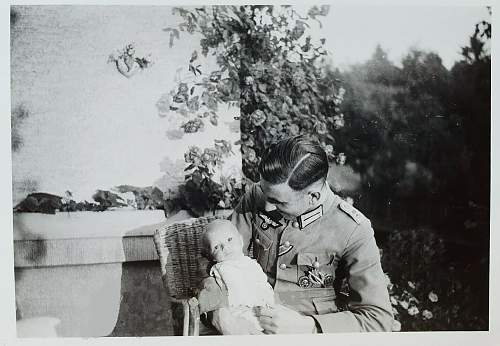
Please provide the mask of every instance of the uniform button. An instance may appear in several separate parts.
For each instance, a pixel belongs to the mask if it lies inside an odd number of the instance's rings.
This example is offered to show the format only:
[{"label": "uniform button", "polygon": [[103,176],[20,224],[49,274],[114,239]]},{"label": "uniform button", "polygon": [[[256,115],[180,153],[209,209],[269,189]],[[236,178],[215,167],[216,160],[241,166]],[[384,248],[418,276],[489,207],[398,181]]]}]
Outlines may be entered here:
[{"label": "uniform button", "polygon": [[259,238],[255,239],[255,241],[257,244],[261,244],[259,243],[261,242]]},{"label": "uniform button", "polygon": [[285,241],[284,245],[287,247],[289,247],[291,245],[289,241]]},{"label": "uniform button", "polygon": [[286,264],[284,263],[283,263],[279,265],[279,268],[283,270],[287,268]]},{"label": "uniform button", "polygon": [[298,228],[299,227],[299,223],[296,221],[295,220],[292,224],[292,225],[294,228]]},{"label": "uniform button", "polygon": [[316,260],[313,264],[313,265],[316,269],[320,267],[320,263],[317,261]]}]

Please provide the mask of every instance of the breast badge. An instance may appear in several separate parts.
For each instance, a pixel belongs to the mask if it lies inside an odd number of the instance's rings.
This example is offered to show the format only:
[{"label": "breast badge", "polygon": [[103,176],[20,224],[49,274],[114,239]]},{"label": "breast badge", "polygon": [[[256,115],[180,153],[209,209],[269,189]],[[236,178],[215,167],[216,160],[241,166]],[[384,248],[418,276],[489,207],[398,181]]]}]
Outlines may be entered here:
[{"label": "breast badge", "polygon": [[310,267],[304,276],[299,277],[298,281],[298,285],[303,288],[320,288],[333,287],[333,282],[334,280],[333,275],[324,273],[320,271],[314,267]]},{"label": "breast badge", "polygon": [[312,286],[312,284],[308,276],[306,275],[302,276],[301,276],[298,281],[298,285],[303,288],[308,288]]}]

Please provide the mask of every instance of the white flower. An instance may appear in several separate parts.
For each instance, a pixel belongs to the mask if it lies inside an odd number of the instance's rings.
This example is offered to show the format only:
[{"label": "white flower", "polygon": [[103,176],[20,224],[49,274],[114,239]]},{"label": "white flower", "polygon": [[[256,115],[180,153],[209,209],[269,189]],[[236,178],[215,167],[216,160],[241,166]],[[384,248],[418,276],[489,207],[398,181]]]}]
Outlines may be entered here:
[{"label": "white flower", "polygon": [[272,25],[273,23],[272,21],[272,17],[268,14],[266,9],[264,9],[264,11],[262,15],[261,16],[260,20],[262,25]]},{"label": "white flower", "polygon": [[339,153],[337,156],[337,164],[342,165],[344,165],[346,161],[346,155],[343,153]]},{"label": "white flower", "polygon": [[299,54],[297,52],[293,51],[291,51],[287,56],[286,58],[289,62],[296,63],[300,62],[301,58]]},{"label": "white flower", "polygon": [[343,114],[339,114],[341,115],[335,115],[333,119],[334,119],[334,125],[335,129],[340,129],[338,128],[344,127],[345,123]]},{"label": "white flower", "polygon": [[353,198],[349,197],[346,197],[345,201],[349,204],[352,205],[354,204],[354,202]]},{"label": "white flower", "polygon": [[325,146],[325,152],[328,154],[332,154],[333,152],[333,146],[329,144]]},{"label": "white flower", "polygon": [[400,301],[399,303],[401,307],[402,307],[406,310],[408,309],[409,305],[409,303],[405,301]]},{"label": "white flower", "polygon": [[344,88],[340,87],[338,93],[339,97],[343,97],[343,94],[344,96],[346,90]]},{"label": "white flower", "polygon": [[413,296],[411,296],[409,300],[411,302],[415,302],[413,303],[419,304],[419,300]]},{"label": "white flower", "polygon": [[392,331],[397,332],[401,330],[401,323],[398,321],[394,319],[393,322],[392,327]]},{"label": "white flower", "polygon": [[398,304],[397,300],[393,297],[391,295],[390,300],[392,305],[397,305]]},{"label": "white flower", "polygon": [[408,309],[408,314],[412,316],[417,315],[419,312],[418,308],[415,306],[413,306]]},{"label": "white flower", "polygon": [[423,310],[422,313],[423,318],[426,319],[432,319],[433,317],[433,315],[431,311],[427,310]]},{"label": "white flower", "polygon": [[429,300],[432,302],[436,302],[438,301],[438,297],[436,293],[435,295],[435,293],[431,291],[428,295]]},{"label": "white flower", "polygon": [[398,315],[399,314],[397,309],[393,307],[392,306],[392,311],[393,315]]},{"label": "white flower", "polygon": [[[252,10],[250,6],[245,6],[244,11],[247,16],[251,16],[252,14]],[[257,12],[258,10],[259,9],[254,10]]]},{"label": "white flower", "polygon": [[408,282],[408,286],[413,289],[415,289],[415,284],[413,282],[409,281]]}]

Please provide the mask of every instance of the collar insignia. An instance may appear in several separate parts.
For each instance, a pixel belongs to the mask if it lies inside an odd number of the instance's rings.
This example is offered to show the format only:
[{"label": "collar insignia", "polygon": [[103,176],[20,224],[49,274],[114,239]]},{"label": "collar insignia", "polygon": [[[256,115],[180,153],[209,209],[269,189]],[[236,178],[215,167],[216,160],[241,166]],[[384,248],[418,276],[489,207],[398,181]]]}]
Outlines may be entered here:
[{"label": "collar insignia", "polygon": [[318,207],[297,217],[297,221],[300,229],[302,229],[317,220],[323,216],[323,205],[319,205]]}]

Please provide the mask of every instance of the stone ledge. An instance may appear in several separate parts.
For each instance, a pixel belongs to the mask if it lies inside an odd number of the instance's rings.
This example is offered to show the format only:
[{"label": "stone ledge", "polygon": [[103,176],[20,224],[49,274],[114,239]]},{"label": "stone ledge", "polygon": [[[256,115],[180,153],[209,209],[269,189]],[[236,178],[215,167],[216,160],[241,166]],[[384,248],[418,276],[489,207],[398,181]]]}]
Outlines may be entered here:
[{"label": "stone ledge", "polygon": [[60,217],[57,222],[53,222],[53,217],[42,215],[15,215],[14,222],[14,267],[19,268],[24,268],[115,263],[154,260],[158,259],[153,241],[154,231],[160,227],[189,218],[187,213],[181,212],[168,219],[161,221],[163,212],[146,212],[130,213],[117,211],[108,213],[86,213],[91,217],[90,221],[79,223],[79,219],[84,213]]},{"label": "stone ledge", "polygon": [[136,236],[93,238],[57,239],[19,240],[14,241],[14,264],[16,268],[36,267],[95,264],[140,261],[154,260],[158,259],[153,241],[153,236],[149,235],[145,236]]},{"label": "stone ledge", "polygon": [[121,237],[135,235],[152,235],[155,229],[164,224],[178,221],[189,218],[187,212],[180,212],[170,218],[166,219],[164,215],[163,211],[145,211],[115,210],[117,211],[58,213],[51,215],[32,213],[14,213],[13,218],[14,240],[34,240],[43,239],[50,240],[84,238]]}]

